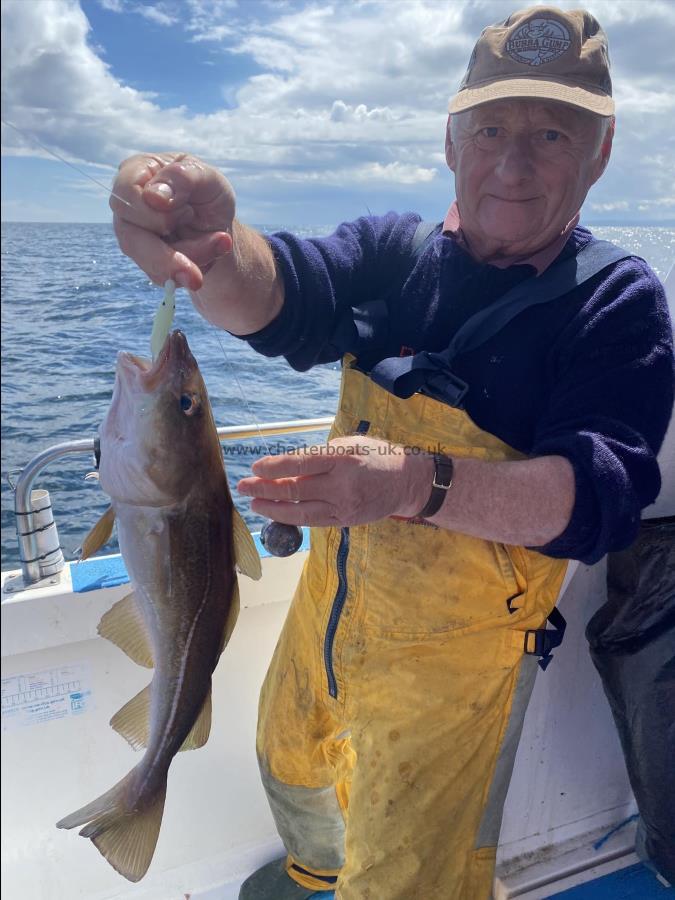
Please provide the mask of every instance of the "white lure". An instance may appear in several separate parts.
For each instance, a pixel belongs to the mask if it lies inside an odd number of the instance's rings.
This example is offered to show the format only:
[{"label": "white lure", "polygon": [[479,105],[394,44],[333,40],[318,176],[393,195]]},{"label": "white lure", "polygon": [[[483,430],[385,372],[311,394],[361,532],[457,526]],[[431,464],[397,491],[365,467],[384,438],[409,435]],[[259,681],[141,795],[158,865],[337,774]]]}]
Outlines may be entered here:
[{"label": "white lure", "polygon": [[151,350],[152,360],[156,359],[164,344],[171,330],[173,324],[175,312],[175,297],[176,285],[174,281],[170,279],[165,282],[165,293],[161,303],[157,310],[154,318],[151,339]]}]

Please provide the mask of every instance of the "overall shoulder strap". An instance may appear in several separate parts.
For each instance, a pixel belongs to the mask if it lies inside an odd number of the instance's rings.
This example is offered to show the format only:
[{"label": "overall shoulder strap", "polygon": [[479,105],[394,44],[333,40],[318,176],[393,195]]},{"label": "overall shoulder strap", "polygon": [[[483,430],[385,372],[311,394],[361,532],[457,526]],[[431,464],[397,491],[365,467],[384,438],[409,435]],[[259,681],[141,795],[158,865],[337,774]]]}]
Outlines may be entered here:
[{"label": "overall shoulder strap", "polygon": [[430,242],[439,234],[442,228],[442,223],[431,222],[422,220],[419,223],[413,235],[410,249],[413,268],[416,261]]},{"label": "overall shoulder strap", "polygon": [[376,359],[384,352],[389,332],[389,304],[396,299],[420,256],[441,230],[443,224],[421,221],[416,228],[407,251],[401,254],[400,265],[394,266],[394,275],[389,278],[383,291],[377,296],[347,310],[337,323],[331,339],[331,344],[339,355],[348,352],[365,359],[372,356]]},{"label": "overall shoulder strap", "polygon": [[459,406],[468,389],[468,385],[451,372],[452,361],[458,354],[472,350],[484,343],[501,331],[508,323],[527,308],[549,302],[567,293],[618,261],[635,255],[608,242],[602,241],[591,241],[574,256],[554,263],[543,275],[526,279],[496,301],[470,317],[458,331],[446,349],[435,353],[424,351],[408,357],[384,359],[372,368],[370,375],[373,381],[398,397],[409,397],[421,390],[443,402]]},{"label": "overall shoulder strap", "polygon": [[445,351],[450,359],[458,354],[475,348],[488,340],[500,331],[514,318],[527,308],[543,304],[562,296],[590,279],[612,264],[633,255],[629,252],[607,241],[590,241],[574,256],[558,261],[548,268],[541,276],[529,278],[517,285],[496,301],[470,317],[458,331]]}]

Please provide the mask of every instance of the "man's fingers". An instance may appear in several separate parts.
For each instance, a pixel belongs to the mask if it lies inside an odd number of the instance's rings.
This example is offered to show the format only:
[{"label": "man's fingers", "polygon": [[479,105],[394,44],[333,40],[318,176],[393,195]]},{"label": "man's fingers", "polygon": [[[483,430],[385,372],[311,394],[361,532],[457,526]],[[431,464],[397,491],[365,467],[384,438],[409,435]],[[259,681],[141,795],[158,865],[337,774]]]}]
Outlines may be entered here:
[{"label": "man's fingers", "polygon": [[326,477],[321,475],[315,475],[311,477],[280,477],[273,480],[253,476],[242,479],[237,486],[239,493],[261,499],[276,501],[305,502],[319,499],[326,491]]},{"label": "man's fingers", "polygon": [[251,505],[251,512],[281,523],[295,525],[328,526],[338,524],[333,508],[330,504],[319,501],[311,501],[299,504],[283,502],[275,502],[267,500],[255,499]]},{"label": "man's fingers", "polygon": [[168,236],[182,226],[188,225],[194,221],[195,213],[191,206],[174,207],[159,209],[150,207],[146,201],[147,199],[142,187],[137,185],[123,189],[116,185],[114,189],[117,196],[111,195],[109,199],[109,205],[115,215],[121,219],[149,230],[159,235]]},{"label": "man's fingers", "polygon": [[229,183],[219,171],[184,153],[152,155],[145,154],[132,157],[121,165],[113,189],[115,196],[110,197],[110,206],[121,218],[165,236],[171,234],[180,226],[195,222],[201,231],[224,230],[230,227],[234,214],[234,195]]},{"label": "man's fingers", "polygon": [[143,192],[148,205],[157,210],[177,210],[189,205],[195,209],[195,215],[201,230],[225,230],[230,228],[234,217],[235,205],[234,193],[229,183],[219,171],[194,157],[183,155],[159,170],[144,186]]},{"label": "man's fingers", "polygon": [[178,252],[182,254],[202,268],[206,267],[220,257],[232,252],[233,243],[231,236],[224,232],[212,233],[197,235],[172,242],[171,246]]},{"label": "man's fingers", "polygon": [[[171,161],[171,157],[158,155],[138,154],[124,161],[120,166],[113,187],[113,191],[116,196],[111,196],[110,205],[114,212],[119,214],[133,211],[137,215],[150,212],[149,208],[143,201],[143,193],[145,185],[154,177]],[[122,198],[126,203],[121,203],[118,197]],[[168,207],[166,206],[160,209],[165,212]],[[132,205],[127,207],[126,202]]]},{"label": "man's fingers", "polygon": [[163,167],[180,158],[184,157],[187,154],[177,151],[169,151],[157,153],[140,153],[132,155],[121,162],[118,167],[119,174],[132,172],[134,178],[138,178],[140,173],[147,173],[147,181]]},{"label": "man's fingers", "polygon": [[138,191],[129,207],[116,198],[111,196],[109,204],[117,218],[151,231],[155,234],[167,237],[193,222],[195,215],[194,210],[189,205],[165,211],[149,209],[145,201],[145,195]]},{"label": "man's fingers", "polygon": [[330,472],[334,466],[334,458],[328,452],[326,446],[314,446],[307,448],[302,448],[295,452],[265,457],[253,463],[252,468],[254,475],[267,479],[272,479],[308,475],[316,475]]},{"label": "man's fingers", "polygon": [[189,289],[195,292],[201,288],[203,280],[199,267],[185,255],[168,244],[158,236],[143,228],[115,216],[113,221],[118,243],[123,253],[128,256],[158,285],[163,285],[168,278]]}]

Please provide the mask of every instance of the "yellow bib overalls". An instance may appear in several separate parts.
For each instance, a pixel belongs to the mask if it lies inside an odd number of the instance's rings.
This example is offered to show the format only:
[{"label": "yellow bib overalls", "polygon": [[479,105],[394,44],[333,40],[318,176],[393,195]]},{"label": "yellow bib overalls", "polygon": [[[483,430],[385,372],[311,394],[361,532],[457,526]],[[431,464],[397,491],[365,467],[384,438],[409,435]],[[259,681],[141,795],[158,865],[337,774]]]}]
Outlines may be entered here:
[{"label": "yellow bib overalls", "polygon": [[[525,712],[537,667],[537,657],[524,654],[525,631],[542,627],[558,596],[567,563],[518,547],[506,546],[413,521],[386,519],[362,527],[312,529],[310,553],[261,692],[257,746],[263,780],[280,835],[289,854],[287,871],[298,883],[318,891],[335,887],[338,900],[487,900],[490,896],[502,810]],[[350,435],[368,424],[368,435],[422,450],[497,461],[523,458],[521,454],[476,426],[465,413],[421,394],[402,400],[377,386],[345,358],[339,410],[331,436]]]}]

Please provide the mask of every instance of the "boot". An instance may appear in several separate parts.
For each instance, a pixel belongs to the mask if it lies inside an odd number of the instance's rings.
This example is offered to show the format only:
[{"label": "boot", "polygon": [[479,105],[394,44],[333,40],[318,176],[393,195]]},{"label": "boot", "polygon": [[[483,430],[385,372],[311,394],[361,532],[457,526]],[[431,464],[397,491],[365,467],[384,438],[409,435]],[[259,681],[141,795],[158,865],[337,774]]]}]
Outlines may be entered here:
[{"label": "boot", "polygon": [[286,857],[282,857],[267,864],[249,876],[240,888],[239,900],[309,900],[334,900],[334,891],[316,891],[302,887],[289,876],[286,871]]}]

